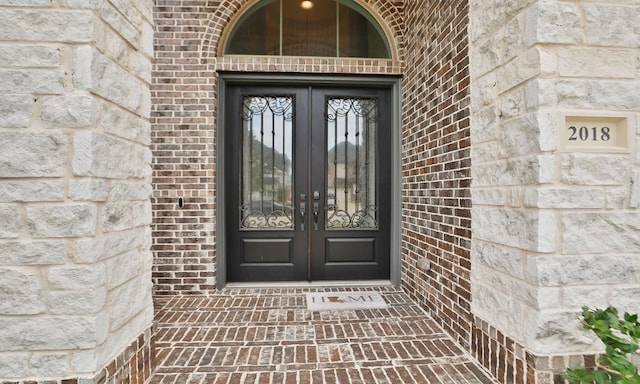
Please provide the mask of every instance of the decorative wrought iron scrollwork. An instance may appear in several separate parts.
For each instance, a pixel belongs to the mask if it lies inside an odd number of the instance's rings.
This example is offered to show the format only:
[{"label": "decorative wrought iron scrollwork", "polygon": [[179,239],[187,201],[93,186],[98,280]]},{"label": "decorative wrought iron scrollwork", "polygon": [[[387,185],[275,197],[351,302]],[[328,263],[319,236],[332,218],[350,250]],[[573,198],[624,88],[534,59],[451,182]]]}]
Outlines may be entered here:
[{"label": "decorative wrought iron scrollwork", "polygon": [[263,115],[268,109],[274,116],[283,117],[285,121],[291,121],[293,117],[292,102],[292,98],[288,96],[279,97],[273,96],[253,96],[249,97],[245,97],[242,115],[243,120],[247,121],[252,119],[254,117]]},{"label": "decorative wrought iron scrollwork", "polygon": [[364,209],[356,211],[350,213],[344,210],[337,210],[333,209],[329,210],[327,221],[327,225],[329,229],[376,229],[378,226],[376,216],[377,207],[373,206],[369,206]]},{"label": "decorative wrought iron scrollwork", "polygon": [[377,106],[377,99],[344,98],[332,98],[328,100],[327,119],[330,123],[341,117],[344,117],[353,112],[356,118],[360,118],[364,117],[371,123],[376,121],[377,117],[375,110]]},{"label": "decorative wrought iron scrollwork", "polygon": [[247,204],[240,207],[241,222],[240,225],[241,229],[262,230],[287,229],[292,229],[294,224],[293,221],[293,209],[289,207],[286,207],[282,209],[267,211],[253,209]]}]

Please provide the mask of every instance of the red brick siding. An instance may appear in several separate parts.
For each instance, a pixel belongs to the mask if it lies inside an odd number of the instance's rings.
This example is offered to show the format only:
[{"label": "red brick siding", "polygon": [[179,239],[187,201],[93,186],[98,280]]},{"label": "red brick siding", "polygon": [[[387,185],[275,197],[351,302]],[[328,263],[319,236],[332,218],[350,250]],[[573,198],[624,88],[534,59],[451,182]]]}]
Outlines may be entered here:
[{"label": "red brick siding", "polygon": [[[405,6],[405,76],[403,86],[402,178],[403,182],[402,205],[402,271],[403,287],[428,310],[457,341],[466,346],[470,345],[472,324],[470,282],[471,259],[470,140],[469,109],[470,91],[467,30],[468,26],[468,5],[466,1],[407,0]],[[417,267],[418,260],[426,256],[431,263],[431,271],[425,272]]]},{"label": "red brick siding", "polygon": [[[156,26],[154,67],[152,89],[152,137],[154,194],[152,199],[153,215],[154,295],[199,294],[215,291],[216,277],[216,158],[216,135],[217,71],[255,72],[401,74],[401,65],[399,60],[381,60],[310,58],[216,57],[221,33],[234,15],[248,0],[215,1],[195,0],[157,0],[154,9],[154,18]],[[403,22],[400,1],[368,0],[366,7],[379,15],[379,19],[385,21],[393,39],[400,45]],[[180,196],[184,199],[184,208],[177,207]]]}]

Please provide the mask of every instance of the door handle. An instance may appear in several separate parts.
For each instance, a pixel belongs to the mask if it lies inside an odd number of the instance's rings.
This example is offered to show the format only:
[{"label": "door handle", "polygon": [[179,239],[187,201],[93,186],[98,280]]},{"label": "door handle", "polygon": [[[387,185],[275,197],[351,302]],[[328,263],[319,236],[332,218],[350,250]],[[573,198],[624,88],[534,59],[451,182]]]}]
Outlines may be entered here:
[{"label": "door handle", "polygon": [[300,227],[301,231],[305,231],[305,225],[306,205],[306,194],[300,194],[299,203],[300,213],[301,219],[301,223]]},{"label": "door handle", "polygon": [[318,223],[319,207],[319,203],[320,195],[319,191],[314,191],[313,194],[313,199],[314,201],[313,206],[314,226],[314,230],[317,231],[318,229]]}]

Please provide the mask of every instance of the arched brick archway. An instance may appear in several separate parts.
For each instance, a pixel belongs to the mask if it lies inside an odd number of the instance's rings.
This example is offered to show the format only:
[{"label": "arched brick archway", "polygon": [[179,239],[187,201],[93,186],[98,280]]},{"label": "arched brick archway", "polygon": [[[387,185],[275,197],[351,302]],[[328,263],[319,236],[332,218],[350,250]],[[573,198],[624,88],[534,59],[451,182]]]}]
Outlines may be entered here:
[{"label": "arched brick archway", "polygon": [[[248,8],[257,2],[254,0],[233,0],[226,2],[224,9],[217,9],[212,13],[203,36],[201,50],[203,53],[203,58],[209,58],[222,56],[220,50],[219,44],[222,36],[226,28],[230,27],[234,19],[244,8]],[[356,2],[365,8],[383,28],[396,56],[395,59],[401,59],[403,21],[402,6],[395,5],[393,2],[381,0],[358,0]]]}]

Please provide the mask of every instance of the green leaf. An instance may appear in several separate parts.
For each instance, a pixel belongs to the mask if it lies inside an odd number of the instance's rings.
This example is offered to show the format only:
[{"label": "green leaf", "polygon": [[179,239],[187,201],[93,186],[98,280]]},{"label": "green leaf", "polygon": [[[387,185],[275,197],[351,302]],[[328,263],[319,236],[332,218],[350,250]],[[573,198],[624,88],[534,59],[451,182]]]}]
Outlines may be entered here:
[{"label": "green leaf", "polygon": [[594,374],[594,381],[598,384],[611,384],[609,375],[607,372],[603,371],[595,371]]}]

